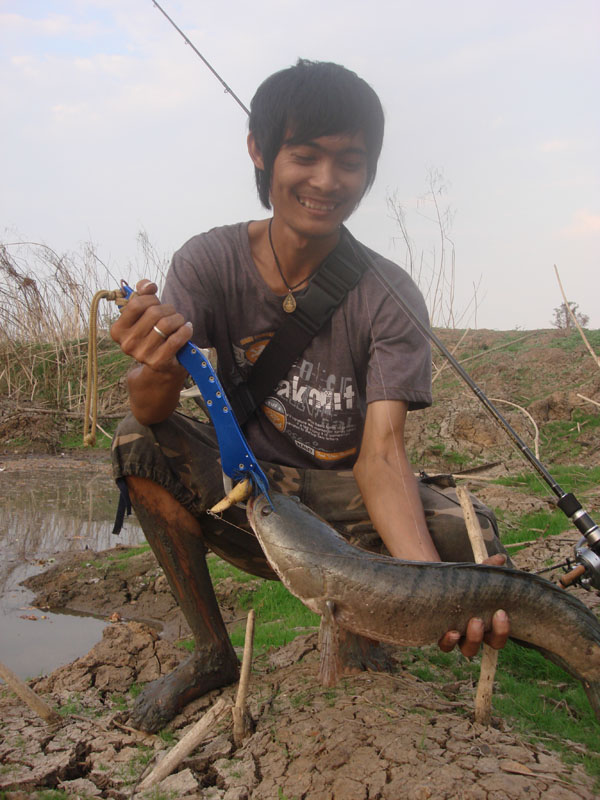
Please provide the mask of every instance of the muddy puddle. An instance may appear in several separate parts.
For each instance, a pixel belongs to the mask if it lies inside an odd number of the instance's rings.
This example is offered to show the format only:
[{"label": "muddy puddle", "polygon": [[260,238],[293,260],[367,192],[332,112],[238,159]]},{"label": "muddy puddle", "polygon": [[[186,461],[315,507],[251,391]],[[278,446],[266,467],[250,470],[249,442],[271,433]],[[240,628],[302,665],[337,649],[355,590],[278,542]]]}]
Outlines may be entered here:
[{"label": "muddy puddle", "polygon": [[25,458],[14,461],[2,461],[0,469],[0,660],[24,679],[46,673],[84,654],[101,638],[106,621],[92,617],[53,613],[32,607],[33,593],[19,585],[24,579],[47,568],[62,553],[89,550],[91,561],[95,553],[120,544],[131,545],[143,542],[143,534],[132,517],[118,538],[111,533],[118,494],[113,482],[108,464],[51,459]]}]

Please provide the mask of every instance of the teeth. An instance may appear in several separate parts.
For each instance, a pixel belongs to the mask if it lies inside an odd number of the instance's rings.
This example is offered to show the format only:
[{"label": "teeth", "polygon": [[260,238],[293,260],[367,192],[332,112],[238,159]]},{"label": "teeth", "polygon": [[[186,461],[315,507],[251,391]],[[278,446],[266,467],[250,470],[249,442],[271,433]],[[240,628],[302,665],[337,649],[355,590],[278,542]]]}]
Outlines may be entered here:
[{"label": "teeth", "polygon": [[299,199],[300,204],[307,208],[315,210],[328,211],[332,211],[336,208],[335,204],[326,204],[318,203],[314,201],[302,198]]}]

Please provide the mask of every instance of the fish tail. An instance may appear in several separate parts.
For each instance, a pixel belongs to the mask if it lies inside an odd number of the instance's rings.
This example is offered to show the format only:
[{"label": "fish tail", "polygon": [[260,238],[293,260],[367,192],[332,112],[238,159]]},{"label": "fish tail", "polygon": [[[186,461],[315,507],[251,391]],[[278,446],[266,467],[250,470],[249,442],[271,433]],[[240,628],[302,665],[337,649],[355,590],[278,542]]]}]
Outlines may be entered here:
[{"label": "fish tail", "polygon": [[582,684],[591,705],[598,721],[600,721],[600,681],[596,681],[590,682],[586,680],[582,680]]},{"label": "fish tail", "polygon": [[589,681],[576,671],[564,658],[541,647],[513,637],[511,637],[512,641],[529,649],[533,649],[539,652],[546,658],[561,668],[573,677],[580,681],[585,691],[597,719],[600,721],[600,681]]}]

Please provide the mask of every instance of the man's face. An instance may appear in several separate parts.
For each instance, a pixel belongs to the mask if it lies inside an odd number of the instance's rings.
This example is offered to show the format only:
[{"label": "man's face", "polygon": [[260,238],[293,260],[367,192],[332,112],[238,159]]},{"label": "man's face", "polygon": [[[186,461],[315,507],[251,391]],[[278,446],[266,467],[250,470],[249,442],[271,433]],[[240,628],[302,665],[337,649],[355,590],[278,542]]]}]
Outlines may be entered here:
[{"label": "man's face", "polygon": [[287,225],[301,235],[320,238],[332,235],[357,207],[365,191],[367,183],[367,154],[363,132],[352,134],[343,134],[320,137],[302,144],[283,144],[274,161],[270,194],[274,218]]}]

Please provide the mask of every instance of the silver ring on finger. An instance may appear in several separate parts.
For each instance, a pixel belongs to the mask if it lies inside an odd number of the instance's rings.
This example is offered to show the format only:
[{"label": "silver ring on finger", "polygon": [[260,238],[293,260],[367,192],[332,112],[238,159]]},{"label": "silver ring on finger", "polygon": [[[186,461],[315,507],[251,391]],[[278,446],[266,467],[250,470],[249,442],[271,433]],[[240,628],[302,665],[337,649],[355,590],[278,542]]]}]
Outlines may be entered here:
[{"label": "silver ring on finger", "polygon": [[167,339],[168,338],[167,334],[166,334],[155,325],[153,326],[153,330],[163,338],[163,339]]}]

